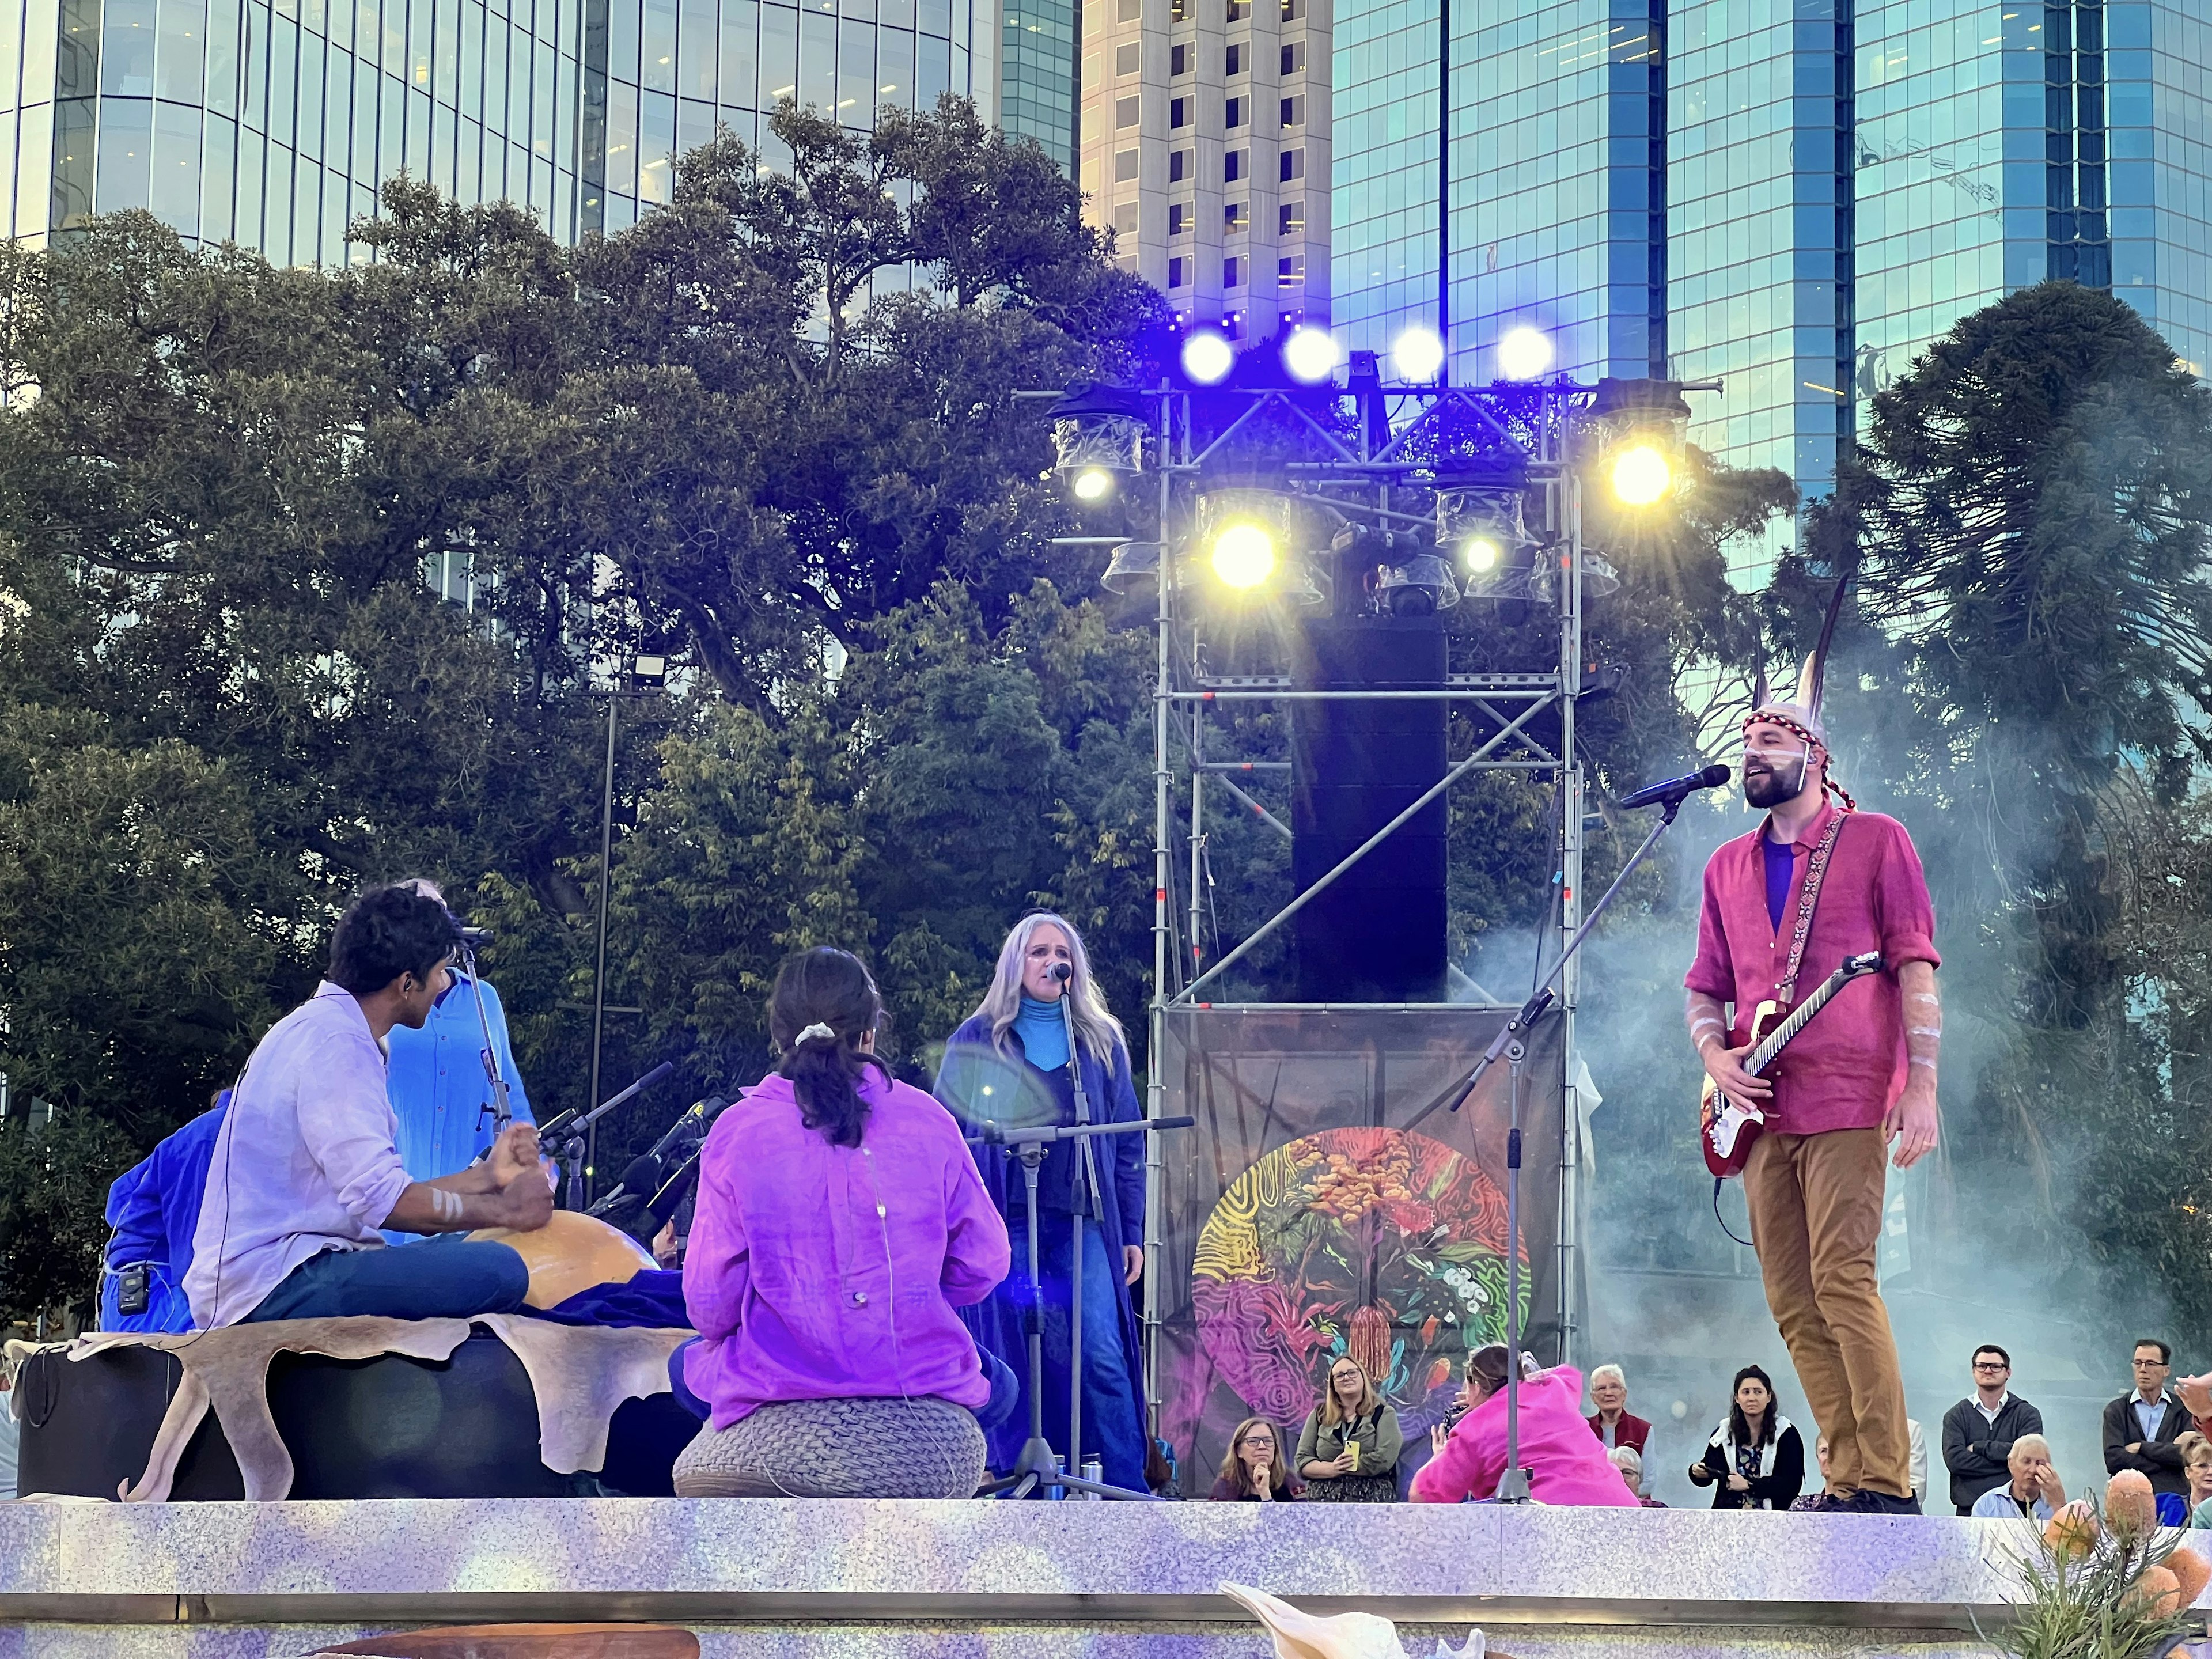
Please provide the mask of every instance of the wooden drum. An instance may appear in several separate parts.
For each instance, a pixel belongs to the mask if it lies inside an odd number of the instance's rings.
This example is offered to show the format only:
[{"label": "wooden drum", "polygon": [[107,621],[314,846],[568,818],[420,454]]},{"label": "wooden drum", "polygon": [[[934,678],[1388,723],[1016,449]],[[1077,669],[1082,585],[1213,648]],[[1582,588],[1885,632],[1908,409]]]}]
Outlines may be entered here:
[{"label": "wooden drum", "polygon": [[468,1235],[472,1241],[504,1243],[520,1254],[530,1273],[526,1304],[542,1312],[580,1292],[602,1285],[627,1283],[640,1272],[658,1266],[649,1252],[629,1235],[602,1220],[574,1211],[555,1211],[545,1226],[526,1232],[502,1228],[480,1230]]}]

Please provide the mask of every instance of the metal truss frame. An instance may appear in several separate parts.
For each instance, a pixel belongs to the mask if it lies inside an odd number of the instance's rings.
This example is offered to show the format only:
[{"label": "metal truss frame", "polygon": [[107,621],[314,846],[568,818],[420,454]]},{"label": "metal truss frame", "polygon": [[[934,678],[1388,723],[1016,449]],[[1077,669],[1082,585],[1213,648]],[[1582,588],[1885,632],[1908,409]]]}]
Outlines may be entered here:
[{"label": "metal truss frame", "polygon": [[[1314,899],[1461,779],[1478,771],[1553,772],[1562,791],[1554,848],[1561,890],[1556,939],[1547,935],[1541,948],[1555,952],[1580,925],[1585,783],[1575,740],[1576,702],[1581,694],[1584,555],[1578,443],[1595,389],[1563,381],[1480,388],[1380,386],[1352,386],[1355,443],[1318,423],[1297,398],[1276,391],[1149,392],[1158,459],[1160,575],[1156,617],[1154,958],[1149,1017],[1148,1113],[1164,1114],[1165,1024],[1170,1009],[1224,1007],[1290,1009],[1322,1005],[1201,1001],[1201,994]],[[1541,497],[1542,517],[1530,533],[1557,562],[1550,602],[1557,621],[1555,663],[1544,672],[1450,676],[1443,690],[1300,690],[1285,676],[1206,676],[1202,671],[1203,612],[1176,578],[1196,537],[1194,505],[1203,473],[1267,410],[1288,411],[1310,436],[1312,459],[1286,464],[1290,490],[1376,524],[1430,522],[1390,507],[1390,489],[1411,481],[1425,489],[1434,459],[1512,453],[1525,458],[1529,489]],[[1289,762],[1209,755],[1206,714],[1215,704],[1442,699],[1478,711],[1498,728],[1405,811],[1209,964],[1203,959],[1202,902],[1207,872],[1207,781],[1243,810],[1288,837],[1290,828],[1237,783],[1238,774],[1289,770]],[[1559,990],[1563,1104],[1557,1278],[1563,1359],[1571,1359],[1581,1311],[1575,1303],[1579,1233],[1577,1115],[1579,963],[1568,963]],[[1146,1401],[1154,1423],[1162,1403],[1157,1360],[1161,1317],[1157,1274],[1147,1272],[1144,1309]],[[1146,1261],[1159,1260],[1164,1152],[1158,1136],[1148,1137]],[[1203,446],[1193,441],[1193,397],[1247,399],[1247,406]],[[1555,708],[1560,726],[1557,744],[1548,748],[1528,735],[1529,722]],[[1176,854],[1188,854],[1188,906],[1180,915],[1176,902]],[[1401,422],[1369,417],[1395,399]],[[1462,1005],[1404,1004],[1410,1010]]]}]

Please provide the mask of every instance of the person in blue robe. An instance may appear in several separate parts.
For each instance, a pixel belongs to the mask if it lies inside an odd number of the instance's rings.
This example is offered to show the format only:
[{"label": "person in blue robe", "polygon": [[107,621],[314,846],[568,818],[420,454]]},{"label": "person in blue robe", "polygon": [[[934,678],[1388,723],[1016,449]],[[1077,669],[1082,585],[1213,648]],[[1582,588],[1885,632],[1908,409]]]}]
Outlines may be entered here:
[{"label": "person in blue robe", "polygon": [[[161,1142],[147,1158],[112,1183],[105,1217],[112,1232],[104,1252],[100,1282],[99,1329],[109,1332],[182,1333],[193,1326],[182,1283],[192,1261],[193,1245],[213,1150],[230,1096],[227,1089],[216,1093],[212,1106]],[[141,1270],[145,1280],[144,1306],[126,1314],[122,1307],[126,1276],[134,1279]]]}]

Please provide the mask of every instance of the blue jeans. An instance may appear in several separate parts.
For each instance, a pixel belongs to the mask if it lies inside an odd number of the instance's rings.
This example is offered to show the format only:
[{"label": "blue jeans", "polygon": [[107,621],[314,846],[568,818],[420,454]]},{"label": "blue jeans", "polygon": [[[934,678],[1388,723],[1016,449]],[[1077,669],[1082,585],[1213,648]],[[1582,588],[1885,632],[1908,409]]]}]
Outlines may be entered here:
[{"label": "blue jeans", "polygon": [[[1145,1492],[1145,1436],[1137,1357],[1127,1352],[1118,1310],[1117,1283],[1123,1264],[1109,1261],[1101,1224],[1085,1221],[1082,1288],[1083,1455],[1099,1457],[1106,1483]],[[1068,1360],[1070,1334],[1071,1230],[1069,1216],[1045,1212],[1039,1218],[1043,1286],[1045,1437],[1056,1450],[1066,1452],[1069,1421]],[[1017,1272],[1026,1272],[1026,1234],[1017,1235]],[[1069,1457],[1068,1473],[1079,1474],[1080,1457]]]},{"label": "blue jeans", "polygon": [[519,1254],[508,1245],[447,1236],[410,1247],[324,1251],[292,1270],[247,1316],[246,1322],[330,1317],[370,1316],[419,1319],[512,1311],[521,1306],[528,1288],[528,1271]]}]

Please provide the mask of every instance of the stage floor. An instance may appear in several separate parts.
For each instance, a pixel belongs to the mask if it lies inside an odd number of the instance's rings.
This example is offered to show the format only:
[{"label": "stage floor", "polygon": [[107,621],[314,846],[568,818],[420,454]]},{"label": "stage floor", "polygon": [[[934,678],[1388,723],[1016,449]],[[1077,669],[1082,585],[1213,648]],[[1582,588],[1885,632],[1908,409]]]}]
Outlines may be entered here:
[{"label": "stage floor", "polygon": [[1398,1620],[1410,1659],[1430,1659],[1439,1637],[1456,1649],[1473,1624],[1516,1659],[1594,1659],[1599,1655],[1948,1658],[1989,1652],[1972,1632],[2003,1617],[2011,1554],[2026,1542],[2020,1523],[1927,1518],[1493,1507],[558,1499],[178,1504],[0,1504],[0,1658],[228,1659],[307,1654],[324,1642],[416,1623],[653,1620],[698,1629],[708,1655],[813,1659],[1263,1659],[1266,1638],[1215,1586],[1231,1579],[1292,1598],[1314,1613],[1362,1609]]}]

